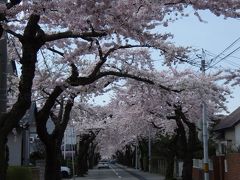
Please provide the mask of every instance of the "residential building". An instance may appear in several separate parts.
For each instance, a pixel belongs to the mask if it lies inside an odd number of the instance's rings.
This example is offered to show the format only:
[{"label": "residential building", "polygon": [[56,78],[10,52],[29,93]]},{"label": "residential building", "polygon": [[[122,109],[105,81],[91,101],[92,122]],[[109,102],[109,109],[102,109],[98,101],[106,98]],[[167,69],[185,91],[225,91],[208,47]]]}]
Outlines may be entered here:
[{"label": "residential building", "polygon": [[238,108],[230,114],[224,118],[220,120],[220,121],[214,128],[215,134],[216,132],[216,137],[218,144],[218,146],[217,155],[226,153],[226,151],[236,151],[239,149],[240,151],[240,107]]},{"label": "residential building", "polygon": [[29,156],[30,154],[33,150],[33,144],[29,140],[34,137],[36,137],[35,114],[36,106],[35,102],[34,104],[33,102],[30,108],[19,123],[19,126],[12,131],[9,135],[8,138],[9,156],[9,165],[27,165],[29,162]]}]

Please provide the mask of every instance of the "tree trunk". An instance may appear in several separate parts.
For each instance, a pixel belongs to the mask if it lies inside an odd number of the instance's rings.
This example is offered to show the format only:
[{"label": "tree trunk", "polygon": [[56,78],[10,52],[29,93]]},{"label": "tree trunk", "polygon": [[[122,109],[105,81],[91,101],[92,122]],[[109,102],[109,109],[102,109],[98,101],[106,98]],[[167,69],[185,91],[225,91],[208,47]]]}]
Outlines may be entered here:
[{"label": "tree trunk", "polygon": [[1,180],[6,180],[6,177],[8,165],[8,153],[7,144],[6,146],[7,139],[5,138],[0,138],[0,174]]},{"label": "tree trunk", "polygon": [[93,169],[94,165],[94,160],[95,152],[96,144],[92,143],[91,143],[89,151],[89,159],[88,157],[89,161],[89,169]]},{"label": "tree trunk", "polygon": [[90,134],[83,134],[81,140],[79,142],[78,160],[78,169],[77,171],[79,176],[85,176],[83,175],[87,174],[88,170],[88,157],[89,145],[92,143],[96,136],[93,132],[88,133]]},{"label": "tree trunk", "polygon": [[165,180],[173,180],[174,178],[173,174],[174,172],[174,157],[176,156],[172,155],[174,156],[170,156],[167,158],[167,162],[166,171]]},{"label": "tree trunk", "polygon": [[63,113],[63,104],[61,104],[61,107],[59,111],[59,116],[57,117],[54,115],[51,116],[53,121],[55,125],[55,127],[52,133],[53,134],[48,134],[46,125],[50,114],[51,113],[51,109],[54,105],[57,98],[62,92],[63,91],[60,87],[56,86],[43,107],[40,111],[36,113],[36,118],[37,132],[39,136],[39,137],[44,144],[45,146],[46,155],[45,172],[45,180],[60,180],[61,178],[60,168],[61,164],[61,145],[65,130],[69,121],[69,118],[70,114],[73,104],[74,96],[72,100],[69,99],[66,105],[65,104],[65,109]]},{"label": "tree trunk", "polygon": [[78,174],[79,176],[83,176],[87,173],[88,169],[87,160],[87,148],[88,150],[87,146],[86,148],[87,144],[82,144],[79,150],[78,159]]},{"label": "tree trunk", "polygon": [[19,91],[18,97],[16,103],[14,104],[9,112],[5,114],[0,116],[0,172],[0,176],[1,180],[5,180],[7,168],[6,162],[8,159],[5,152],[6,150],[7,137],[14,127],[18,126],[19,121],[20,121],[31,104],[31,95],[32,85],[33,79],[35,75],[35,64],[37,61],[37,53],[41,46],[44,44],[40,38],[35,35],[38,33],[39,28],[38,24],[40,16],[33,13],[29,18],[27,25],[24,31],[23,37],[20,40],[22,44],[22,56],[20,62],[22,65],[21,76],[18,89]]},{"label": "tree trunk", "polygon": [[[193,157],[191,153],[189,154],[187,154],[184,159],[183,162],[182,178],[182,180],[192,180],[192,174],[193,160],[192,161]],[[188,153],[190,152],[185,152]]]},{"label": "tree trunk", "polygon": [[48,146],[44,146],[46,147],[46,155],[45,172],[45,180],[61,180],[61,174],[60,170],[61,162],[60,164],[61,154],[61,145],[57,144],[55,139],[53,139]]},{"label": "tree trunk", "polygon": [[87,152],[84,156],[84,159],[83,164],[84,162],[83,167],[84,174],[88,174],[88,154]]},{"label": "tree trunk", "polygon": [[[185,115],[182,110],[182,107],[180,106],[176,106],[175,114],[176,114],[178,118],[177,117],[176,122],[178,126],[178,132],[180,143],[180,144],[182,147],[181,153],[183,158],[183,165],[182,176],[182,180],[192,180],[192,172],[193,162],[194,152],[195,152],[197,148],[196,146],[198,141],[197,137],[196,128],[195,124],[189,121],[189,120]],[[185,130],[184,127],[183,122],[188,128],[188,133]],[[187,133],[188,135],[188,139],[187,137]]]},{"label": "tree trunk", "polygon": [[192,180],[192,174],[193,162],[194,154],[198,149],[198,140],[196,128],[195,124],[189,122],[185,123],[187,124],[189,132],[188,134],[188,138],[187,151],[185,153],[183,165],[183,180]]}]

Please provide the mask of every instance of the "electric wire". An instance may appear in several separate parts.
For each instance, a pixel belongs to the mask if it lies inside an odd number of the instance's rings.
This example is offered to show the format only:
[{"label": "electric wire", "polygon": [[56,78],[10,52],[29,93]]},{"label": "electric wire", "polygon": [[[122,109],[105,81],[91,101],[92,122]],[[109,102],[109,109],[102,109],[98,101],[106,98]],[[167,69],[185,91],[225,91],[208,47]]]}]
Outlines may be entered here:
[{"label": "electric wire", "polygon": [[240,37],[238,38],[234,41],[220,53],[213,58],[212,61],[213,62],[217,60],[217,58],[219,58],[223,53],[224,55],[224,51],[225,52],[237,43],[240,39]]},{"label": "electric wire", "polygon": [[208,69],[213,67],[214,66],[215,66],[219,63],[227,58],[231,55],[239,50],[240,50],[240,46],[238,47],[231,52],[226,55],[210,66],[209,65]]},{"label": "electric wire", "polygon": [[[227,58],[223,59],[225,60],[224,64],[225,63],[229,64],[235,67],[238,66],[236,67],[240,68],[240,64],[237,63],[229,59],[230,58],[240,59],[240,58],[233,56],[228,56],[228,60]],[[217,55],[207,50],[205,50],[207,55],[213,57],[214,57],[216,56]],[[227,56],[225,54],[221,54],[224,55],[219,57],[223,58],[223,56]]]}]

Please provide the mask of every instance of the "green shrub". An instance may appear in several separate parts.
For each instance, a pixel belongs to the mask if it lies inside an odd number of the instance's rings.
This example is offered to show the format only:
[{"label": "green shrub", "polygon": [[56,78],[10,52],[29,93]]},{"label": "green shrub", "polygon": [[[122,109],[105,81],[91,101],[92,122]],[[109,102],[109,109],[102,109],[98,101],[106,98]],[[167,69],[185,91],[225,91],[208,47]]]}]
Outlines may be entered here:
[{"label": "green shrub", "polygon": [[31,169],[27,167],[15,166],[11,166],[8,168],[7,175],[7,180],[20,180],[18,179],[27,180],[32,180],[32,174]]}]

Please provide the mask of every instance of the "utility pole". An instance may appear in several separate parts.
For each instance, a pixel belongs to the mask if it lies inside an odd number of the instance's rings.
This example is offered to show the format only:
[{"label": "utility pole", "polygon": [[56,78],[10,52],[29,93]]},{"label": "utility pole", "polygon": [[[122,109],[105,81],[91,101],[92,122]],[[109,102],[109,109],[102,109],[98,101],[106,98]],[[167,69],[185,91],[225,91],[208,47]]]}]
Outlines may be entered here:
[{"label": "utility pole", "polygon": [[[1,115],[1,114],[6,112],[7,104],[7,41],[6,34],[4,31],[1,38],[0,36],[0,117]],[[4,0],[0,0],[0,3],[5,3],[8,1]]]},{"label": "utility pole", "polygon": [[74,132],[75,134],[74,129],[74,124],[72,124],[71,127],[71,145],[72,149],[71,147],[72,153],[72,166],[73,180],[75,180],[75,157],[74,159],[75,153],[74,155],[75,150],[74,146],[73,143],[74,145],[74,140],[73,139],[75,136]]},{"label": "utility pole", "polygon": [[[204,163],[203,167],[204,175],[204,180],[209,180],[209,168],[208,151],[208,136],[207,119],[207,110],[206,103],[203,99],[202,106],[202,122],[203,128],[202,126],[203,134],[203,142],[204,158]],[[205,61],[204,51],[203,49],[201,64],[201,69],[203,73],[204,77],[205,75],[205,66],[206,68]]]},{"label": "utility pole", "polygon": [[148,129],[149,127],[148,131],[149,135],[148,133],[148,153],[149,167],[149,172],[151,172],[151,157],[152,159],[151,154],[151,125],[149,122]]}]

